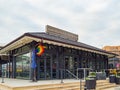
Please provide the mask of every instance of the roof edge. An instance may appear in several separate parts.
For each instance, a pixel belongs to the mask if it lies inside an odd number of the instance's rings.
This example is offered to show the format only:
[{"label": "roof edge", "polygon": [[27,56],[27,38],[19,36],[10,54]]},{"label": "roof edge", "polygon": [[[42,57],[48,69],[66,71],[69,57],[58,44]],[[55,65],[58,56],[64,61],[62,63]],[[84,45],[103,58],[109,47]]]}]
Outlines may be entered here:
[{"label": "roof edge", "polygon": [[[26,36],[37,38],[39,38],[52,41],[66,44],[75,46],[85,48],[87,49],[96,51],[106,53],[111,55],[111,54],[115,56],[117,56],[117,54],[111,53],[101,49],[99,50],[97,50],[90,48],[82,46],[80,46],[68,43],[60,41],[58,41],[46,38],[39,36],[39,37],[34,35],[30,35],[32,34],[28,32],[29,33],[25,33],[19,37],[7,44],[1,49],[0,50],[4,49],[5,48],[18,40]],[[35,33],[39,33],[37,32],[32,32]],[[42,31],[41,33],[43,33]],[[46,32],[45,34],[47,34]],[[79,41],[78,43],[80,43]],[[93,47],[93,46],[92,45],[92,47]],[[99,48],[98,47],[98,49],[99,49]]]}]

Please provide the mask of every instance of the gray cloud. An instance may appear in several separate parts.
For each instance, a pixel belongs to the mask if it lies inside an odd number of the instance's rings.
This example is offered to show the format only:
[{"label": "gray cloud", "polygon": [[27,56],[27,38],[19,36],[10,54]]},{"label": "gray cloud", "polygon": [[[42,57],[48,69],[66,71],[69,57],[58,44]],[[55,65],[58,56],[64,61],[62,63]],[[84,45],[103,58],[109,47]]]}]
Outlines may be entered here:
[{"label": "gray cloud", "polygon": [[43,31],[45,25],[48,24],[52,25],[59,28],[72,32],[79,34],[79,41],[101,48],[101,46],[108,45],[119,45],[120,41],[119,38],[120,38],[119,34],[120,24],[120,1],[118,0],[68,0],[58,0],[60,1],[52,0],[10,0],[12,1],[6,0],[0,0],[0,32],[1,30],[0,37],[0,43],[7,43],[14,39],[20,35],[26,32],[41,31]]}]

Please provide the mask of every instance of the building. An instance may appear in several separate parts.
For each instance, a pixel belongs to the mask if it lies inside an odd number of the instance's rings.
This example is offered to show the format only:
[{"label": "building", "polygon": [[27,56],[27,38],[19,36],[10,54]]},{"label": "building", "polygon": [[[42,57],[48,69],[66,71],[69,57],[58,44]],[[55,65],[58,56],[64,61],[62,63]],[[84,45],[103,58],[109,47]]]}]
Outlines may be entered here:
[{"label": "building", "polygon": [[0,48],[1,50],[3,46],[0,46]]},{"label": "building", "polygon": [[110,68],[119,68],[120,70],[120,46],[105,46],[104,45],[103,50],[109,51],[109,52],[117,54],[118,55],[114,57],[109,59],[109,64]]},{"label": "building", "polygon": [[3,46],[0,46],[0,50],[2,47]]},{"label": "building", "polygon": [[[1,69],[2,65],[0,63],[0,78],[2,75],[2,67]],[[1,43],[0,46],[0,51],[2,49],[3,45]],[[0,55],[0,60],[1,60],[1,56],[2,56],[4,55]],[[1,62],[2,61],[0,61],[0,62]]]},{"label": "building", "polygon": [[[6,55],[8,57],[2,56],[1,55],[0,63],[2,64],[2,68],[4,69],[5,76],[8,77],[13,78],[30,79],[30,78],[34,71],[36,72],[36,76],[38,80],[43,79],[52,79],[69,78],[73,78],[71,74],[70,73],[77,75],[77,72],[79,77],[81,77],[83,76],[83,72],[81,71],[78,73],[77,71],[78,68],[84,68],[91,69],[96,71],[100,71],[104,70],[108,68],[108,58],[114,57],[116,54],[111,53],[95,47],[79,42],[78,41],[78,35],[59,29],[48,25],[46,27],[46,32],[40,32],[42,33],[37,32],[33,33],[26,33],[13,41],[9,43],[0,50],[0,54]],[[34,60],[34,68],[36,69],[31,69],[33,62],[32,60]],[[41,45],[44,47],[44,50],[43,50],[38,46]],[[38,51],[43,52],[40,56],[38,52]],[[36,49],[36,53],[35,51]],[[33,58],[34,55],[34,59]]]}]

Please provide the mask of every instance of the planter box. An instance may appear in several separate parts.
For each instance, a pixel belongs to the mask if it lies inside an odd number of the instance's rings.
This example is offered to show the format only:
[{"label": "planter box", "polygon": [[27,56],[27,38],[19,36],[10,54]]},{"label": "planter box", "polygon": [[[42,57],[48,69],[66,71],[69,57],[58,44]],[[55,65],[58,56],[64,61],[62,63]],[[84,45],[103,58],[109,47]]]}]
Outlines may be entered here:
[{"label": "planter box", "polygon": [[106,73],[101,72],[97,72],[99,73],[96,73],[96,79],[99,80],[106,80]]},{"label": "planter box", "polygon": [[116,79],[116,76],[114,75],[110,75],[109,78],[109,82],[111,83],[115,83]]},{"label": "planter box", "polygon": [[120,84],[120,77],[116,77],[115,83],[118,84]]},{"label": "planter box", "polygon": [[95,89],[96,87],[96,80],[93,78],[94,79],[86,80],[85,85],[86,89]]}]

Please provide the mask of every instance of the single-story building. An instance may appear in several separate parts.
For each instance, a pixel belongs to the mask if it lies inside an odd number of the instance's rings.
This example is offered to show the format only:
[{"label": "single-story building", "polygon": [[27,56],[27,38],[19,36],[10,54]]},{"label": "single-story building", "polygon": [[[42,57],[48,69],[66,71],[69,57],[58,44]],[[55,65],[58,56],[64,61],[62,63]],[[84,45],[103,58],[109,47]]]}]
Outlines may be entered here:
[{"label": "single-story building", "polygon": [[[17,78],[26,79],[30,79],[32,71],[31,68],[32,67],[31,65],[34,64],[33,66],[35,68],[36,74],[36,76],[38,80],[43,79],[60,79],[61,77],[64,78],[72,78],[72,76],[70,73],[77,75],[77,72],[78,74],[78,76],[83,75],[83,71],[78,73],[77,69],[80,68],[88,68],[96,71],[100,71],[104,70],[108,68],[108,58],[114,57],[116,55],[114,54],[95,47],[79,42],[78,41],[78,35],[47,25],[46,28],[46,32],[36,32],[26,33],[4,46],[0,51],[0,63],[4,72],[4,76],[11,78]],[[34,59],[34,62],[33,64],[32,61],[33,63],[32,59]],[[34,58],[33,57],[32,55],[34,55]],[[40,47],[41,45],[42,47],[42,48]],[[35,52],[32,51],[36,50],[35,51]]]}]

